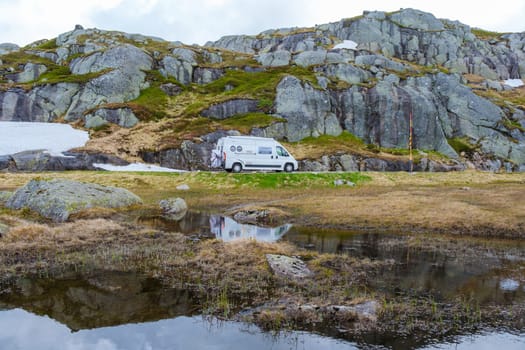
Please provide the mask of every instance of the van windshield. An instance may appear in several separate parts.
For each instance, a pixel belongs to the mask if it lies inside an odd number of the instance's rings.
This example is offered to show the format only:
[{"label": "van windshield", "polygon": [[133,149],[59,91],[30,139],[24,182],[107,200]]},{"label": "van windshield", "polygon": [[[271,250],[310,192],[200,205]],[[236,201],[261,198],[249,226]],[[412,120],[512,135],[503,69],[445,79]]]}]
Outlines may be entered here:
[{"label": "van windshield", "polygon": [[287,157],[289,156],[288,152],[283,148],[279,146],[276,146],[276,152],[278,156],[282,156]]}]

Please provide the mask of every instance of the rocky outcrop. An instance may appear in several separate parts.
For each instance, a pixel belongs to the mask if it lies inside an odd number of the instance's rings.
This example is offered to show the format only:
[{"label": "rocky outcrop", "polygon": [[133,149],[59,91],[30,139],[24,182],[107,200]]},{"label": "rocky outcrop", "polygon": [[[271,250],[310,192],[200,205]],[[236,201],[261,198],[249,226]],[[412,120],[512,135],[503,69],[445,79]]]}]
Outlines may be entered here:
[{"label": "rocky outcrop", "polygon": [[[265,31],[256,36],[228,36],[202,47],[185,45],[152,37],[78,27],[56,38],[56,49],[46,41],[37,42],[23,49],[22,54],[37,55],[43,60],[0,66],[0,80],[5,83],[0,90],[0,121],[53,121],[64,117],[66,121],[84,121],[84,127],[97,129],[110,122],[129,129],[144,120],[160,118],[193,118],[196,110],[219,125],[223,119],[254,112],[266,113],[284,120],[264,127],[254,127],[249,132],[254,135],[271,137],[292,142],[323,135],[338,135],[346,131],[373,145],[386,148],[408,148],[410,114],[413,120],[413,147],[420,150],[436,151],[462,163],[460,167],[452,161],[446,166],[422,162],[421,170],[454,169],[464,166],[501,171],[525,170],[525,113],[522,105],[499,96],[497,102],[481,96],[492,95],[472,89],[491,89],[493,93],[512,89],[503,79],[525,77],[525,33],[506,34],[482,33],[460,23],[436,18],[431,14],[412,9],[403,9],[396,12],[366,12],[361,16],[308,28],[284,28]],[[179,147],[156,144],[139,154],[145,161],[182,169],[208,169],[210,152],[215,142],[189,132],[190,136],[175,142]],[[365,157],[351,166],[337,166],[338,161],[326,165],[319,159],[306,159],[302,168],[403,170],[406,165],[387,159]],[[56,69],[56,65],[68,65],[76,83],[44,83],[38,76],[47,69]],[[44,155],[32,156],[37,169],[50,167],[53,162]],[[159,104],[163,111],[151,111],[151,104],[142,102],[148,98],[171,99]],[[451,146],[457,138],[472,146],[469,152]],[[14,158],[2,157],[0,168],[14,168]],[[467,84],[472,78],[480,80],[477,85]],[[151,88],[137,101],[140,91]],[[41,64],[45,59],[53,61],[54,65]],[[64,160],[64,167],[78,167]],[[32,87],[21,82],[35,82]],[[207,98],[212,93],[220,95]]]},{"label": "rocky outcrop", "polygon": [[83,74],[101,72],[108,70],[110,71],[91,80],[74,96],[65,117],[69,121],[80,119],[85,111],[98,105],[105,103],[119,103],[131,100],[139,96],[141,89],[145,87],[144,80],[146,76],[145,71],[153,69],[153,60],[148,54],[136,47],[128,44],[124,44],[102,52],[96,52],[88,56],[78,58],[73,60],[70,64],[70,69],[73,74]]},{"label": "rocky outcrop", "polygon": [[506,34],[501,36],[502,40],[487,41],[479,39],[474,35],[469,27],[458,22],[437,19],[431,14],[412,9],[403,9],[393,13],[379,12],[365,12],[362,16],[351,19],[344,19],[338,22],[320,25],[305,33],[268,31],[257,37],[245,36],[232,36],[224,37],[215,42],[210,42],[206,45],[249,54],[263,53],[281,50],[298,53],[306,51],[314,51],[318,48],[332,44],[331,37],[340,40],[350,40],[358,44],[357,49],[370,51],[389,57],[394,57],[423,65],[442,65],[458,73],[468,73],[477,74],[490,79],[507,79],[525,76],[525,53],[523,49],[524,34]]},{"label": "rocky outcrop", "polygon": [[107,163],[117,165],[127,165],[127,162],[113,155],[67,152],[62,156],[53,156],[44,151],[35,150],[37,151],[26,151],[8,155],[0,156],[0,171],[23,172],[54,171],[79,170],[95,170],[98,169],[92,165],[95,163]]},{"label": "rocky outcrop", "polygon": [[327,91],[318,90],[314,88],[309,84],[305,83],[293,76],[287,76],[281,81],[277,87],[275,103],[275,113],[288,121],[285,126],[284,137],[291,142],[298,141],[304,138],[312,136],[316,137],[325,134],[337,136],[342,133],[342,129],[336,115],[332,111],[329,95]]},{"label": "rocky outcrop", "polygon": [[278,51],[263,53],[260,54],[256,57],[258,62],[263,66],[268,67],[276,67],[285,66],[289,65],[292,56],[290,51],[282,50],[278,50]]},{"label": "rocky outcrop", "polygon": [[79,182],[69,180],[55,179],[50,181],[42,180],[32,180],[13,194],[6,203],[6,207],[13,209],[29,208],[43,216],[57,222],[62,222],[67,220],[69,216],[82,210],[95,207],[118,208],[142,203],[141,199],[126,189]]},{"label": "rocky outcrop", "polygon": [[164,167],[179,169],[196,170],[209,170],[211,165],[210,160],[211,151],[216,145],[219,138],[227,136],[240,136],[240,132],[233,130],[226,131],[220,130],[201,137],[201,142],[183,141],[179,148],[172,148],[154,152],[143,152],[141,156],[144,161],[148,163],[157,163]]},{"label": "rocky outcrop", "polygon": [[[300,161],[299,168],[302,171],[311,171],[315,172],[332,171],[410,171],[410,163],[408,159],[397,158],[375,157],[362,155],[344,154],[336,154],[334,155],[325,155],[318,159],[307,159]],[[427,157],[423,157],[413,163],[413,171],[435,172],[461,171],[466,169],[467,165],[456,160],[442,161],[431,160]],[[489,164],[478,164],[479,168],[484,167],[484,170],[498,171],[500,167],[488,169]]]},{"label": "rocky outcrop", "polygon": [[11,52],[17,51],[21,48],[17,45],[12,43],[1,43],[0,46],[0,55],[4,55]]},{"label": "rocky outcrop", "polygon": [[55,120],[65,114],[73,101],[74,96],[79,93],[81,87],[77,84],[63,83],[52,85],[37,86],[28,92],[21,88],[12,88],[5,91],[0,91],[0,121],[19,121],[42,122],[50,122]]},{"label": "rocky outcrop", "polygon": [[92,113],[88,114],[84,116],[85,124],[85,128],[95,128],[100,127],[109,123],[113,123],[125,128],[130,128],[136,125],[139,121],[138,119],[130,108],[121,108],[113,109],[101,108]]},{"label": "rocky outcrop", "polygon": [[16,83],[25,83],[33,81],[39,79],[40,75],[47,71],[47,66],[40,64],[28,63],[24,65],[24,68],[21,73],[6,74],[6,78]]},{"label": "rocky outcrop", "polygon": [[161,207],[163,217],[164,217],[170,220],[175,220],[177,221],[182,219],[187,213],[188,207],[184,199],[180,198],[168,198],[159,202],[160,209]]},{"label": "rocky outcrop", "polygon": [[233,99],[220,103],[216,104],[200,112],[200,114],[205,117],[219,119],[225,119],[237,115],[260,111],[257,100],[249,99]]},{"label": "rocky outcrop", "polygon": [[192,81],[198,84],[204,85],[212,82],[219,79],[224,75],[224,69],[214,68],[200,67],[196,67],[193,72],[193,76]]}]

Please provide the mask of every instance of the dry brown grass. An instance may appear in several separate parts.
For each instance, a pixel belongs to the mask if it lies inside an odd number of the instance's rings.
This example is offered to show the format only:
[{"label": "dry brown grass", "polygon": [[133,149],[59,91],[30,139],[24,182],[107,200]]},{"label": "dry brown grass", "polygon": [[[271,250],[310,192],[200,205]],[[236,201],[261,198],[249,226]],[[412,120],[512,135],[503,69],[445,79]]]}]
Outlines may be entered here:
[{"label": "dry brown grass", "polygon": [[81,245],[91,243],[100,236],[106,236],[108,237],[120,234],[125,231],[125,227],[118,223],[107,219],[93,219],[89,220],[80,220],[73,222],[55,225],[47,225],[19,220],[0,241],[0,247],[12,244],[31,245],[40,247],[59,244],[62,245]]},{"label": "dry brown grass", "polygon": [[[296,223],[315,226],[352,227],[367,227],[440,231],[452,231],[479,234],[502,235],[511,233],[516,237],[523,237],[525,217],[525,174],[500,174],[471,171],[445,173],[366,173],[372,179],[355,188],[326,186],[317,188],[259,188],[226,186],[230,183],[209,183],[214,174],[203,177],[197,173],[173,175],[96,172],[71,172],[38,174],[45,177],[59,177],[127,188],[142,197],[147,205],[155,205],[161,199],[172,196],[182,196],[192,209],[220,212],[226,212],[244,207],[262,209],[269,208],[284,213]],[[5,174],[0,174],[0,184],[12,190],[33,178],[35,174]],[[190,184],[190,191],[176,191],[176,186],[183,183]],[[93,218],[99,214],[103,217],[109,217],[110,213],[86,214],[85,218]]]}]

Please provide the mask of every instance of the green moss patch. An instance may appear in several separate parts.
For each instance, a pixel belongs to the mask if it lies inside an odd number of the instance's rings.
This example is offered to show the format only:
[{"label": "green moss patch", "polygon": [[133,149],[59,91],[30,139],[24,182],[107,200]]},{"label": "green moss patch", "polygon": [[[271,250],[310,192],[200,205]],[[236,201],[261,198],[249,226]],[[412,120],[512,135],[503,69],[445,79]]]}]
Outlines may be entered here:
[{"label": "green moss patch", "polygon": [[494,39],[499,40],[503,34],[503,33],[485,30],[478,28],[472,28],[471,31],[478,39],[487,40]]},{"label": "green moss patch", "polygon": [[473,153],[478,150],[479,146],[475,144],[472,144],[469,138],[465,136],[461,136],[463,137],[456,137],[447,139],[448,142],[451,147],[459,154],[464,153],[469,155]]},{"label": "green moss patch", "polygon": [[301,188],[324,187],[334,187],[334,180],[340,180],[350,181],[356,184],[359,184],[370,180],[370,177],[357,172],[355,173],[244,173],[238,174],[216,173],[202,172],[195,175],[197,181],[214,186],[240,188],[259,188],[263,189],[282,188]]}]

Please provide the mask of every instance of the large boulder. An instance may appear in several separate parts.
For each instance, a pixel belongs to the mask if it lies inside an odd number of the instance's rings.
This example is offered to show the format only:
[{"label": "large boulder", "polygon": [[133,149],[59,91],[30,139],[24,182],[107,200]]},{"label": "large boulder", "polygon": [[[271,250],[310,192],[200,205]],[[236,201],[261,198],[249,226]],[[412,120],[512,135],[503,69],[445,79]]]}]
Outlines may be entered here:
[{"label": "large boulder", "polygon": [[338,22],[322,25],[316,28],[326,36],[332,36],[342,40],[351,40],[358,43],[358,49],[363,49],[390,57],[394,57],[424,65],[442,65],[456,72],[477,74],[489,79],[499,79],[518,78],[525,68],[522,35],[503,35],[499,41],[479,39],[474,35],[469,27],[458,22],[438,19],[431,14],[412,9],[403,9],[394,13],[376,12],[366,12],[361,16],[354,19],[344,19]]},{"label": "large boulder", "polygon": [[187,213],[188,207],[184,199],[180,198],[169,198],[159,201],[159,205],[162,210],[163,216],[168,219],[177,221],[182,219]]},{"label": "large boulder", "polygon": [[291,52],[283,50],[277,51],[259,54],[256,58],[259,63],[264,66],[272,67],[276,67],[285,66],[289,65],[291,58]]},{"label": "large boulder", "polygon": [[29,208],[43,216],[57,222],[61,222],[65,221],[73,214],[85,209],[96,207],[115,208],[126,207],[135,204],[143,203],[140,198],[126,189],[95,184],[78,182],[70,180],[58,179],[53,180],[32,180],[13,194],[6,203],[6,207],[13,209]]},{"label": "large boulder", "polygon": [[193,72],[193,82],[204,85],[212,82],[221,78],[224,74],[224,70],[219,68],[196,67]]},{"label": "large boulder", "polygon": [[32,150],[15,153],[11,155],[0,156],[0,171],[25,172],[56,171],[79,170],[95,170],[98,169],[92,165],[95,163],[108,163],[116,165],[125,165],[130,164],[117,156],[98,153],[86,153],[64,152],[64,156],[54,156],[43,150]]},{"label": "large boulder", "polygon": [[108,123],[113,123],[126,128],[130,128],[136,125],[139,121],[138,119],[130,108],[117,108],[115,109],[101,108],[92,113],[88,114],[84,117],[85,119],[85,128],[94,128],[99,127]]}]

